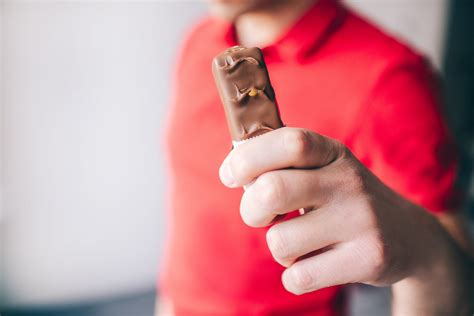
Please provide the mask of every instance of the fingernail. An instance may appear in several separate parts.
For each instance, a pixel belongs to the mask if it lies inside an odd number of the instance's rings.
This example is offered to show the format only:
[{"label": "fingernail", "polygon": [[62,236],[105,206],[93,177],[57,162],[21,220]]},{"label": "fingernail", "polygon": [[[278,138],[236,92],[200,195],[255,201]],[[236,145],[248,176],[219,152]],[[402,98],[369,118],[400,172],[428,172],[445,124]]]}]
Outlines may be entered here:
[{"label": "fingernail", "polygon": [[235,180],[232,174],[231,167],[230,169],[230,164],[226,161],[225,160],[220,169],[220,177],[223,184],[229,187],[234,187],[235,185]]}]

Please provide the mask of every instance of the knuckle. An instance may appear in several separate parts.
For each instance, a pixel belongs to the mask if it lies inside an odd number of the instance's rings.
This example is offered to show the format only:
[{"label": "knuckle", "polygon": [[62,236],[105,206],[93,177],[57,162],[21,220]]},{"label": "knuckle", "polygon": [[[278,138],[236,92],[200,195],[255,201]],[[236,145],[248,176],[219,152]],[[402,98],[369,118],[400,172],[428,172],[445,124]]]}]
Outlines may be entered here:
[{"label": "knuckle", "polygon": [[364,184],[364,179],[361,171],[357,168],[351,168],[352,172],[350,173],[351,187],[354,191],[361,192],[363,191],[365,185]]},{"label": "knuckle", "polygon": [[362,205],[362,210],[358,214],[361,218],[361,226],[365,227],[367,229],[373,229],[377,230],[379,225],[380,220],[379,219],[375,212],[372,210],[372,206],[364,201],[364,202],[359,203]]},{"label": "knuckle", "polygon": [[289,286],[296,294],[300,294],[304,293],[308,291],[312,288],[313,284],[313,279],[311,274],[309,270],[305,266],[296,264],[288,269],[288,275],[290,286]]},{"label": "knuckle", "polygon": [[262,226],[262,222],[261,218],[262,216],[260,213],[261,211],[255,208],[255,203],[251,196],[246,191],[242,197],[240,204],[240,215],[244,223],[248,226],[256,228]]},{"label": "knuckle", "polygon": [[338,161],[343,163],[347,165],[348,164],[352,166],[357,166],[361,165],[361,164],[358,159],[354,154],[349,147],[347,147],[344,143],[337,139],[332,139],[333,141],[334,147],[338,154]]},{"label": "knuckle", "polygon": [[369,240],[367,254],[366,258],[366,262],[369,266],[372,273],[372,279],[376,281],[380,280],[382,278],[386,271],[390,261],[389,254],[387,247],[381,236],[377,232],[376,236]]},{"label": "knuckle", "polygon": [[360,197],[350,199],[348,202],[352,207],[350,208],[354,211],[350,212],[354,215],[353,221],[357,223],[359,228],[364,230],[369,231],[375,230],[376,232],[380,228],[381,222],[380,216],[370,198],[364,196],[362,197],[358,196]]},{"label": "knuckle", "polygon": [[345,180],[345,187],[351,192],[356,193],[360,193],[364,191],[365,189],[365,179],[363,171],[358,165],[352,161],[350,161],[348,165],[345,168],[344,172],[343,172]]},{"label": "knuckle", "polygon": [[382,247],[374,247],[374,251],[371,259],[373,268],[374,269],[374,273],[378,275],[382,274],[383,271],[385,267],[385,252]]},{"label": "knuckle", "polygon": [[355,158],[353,154],[350,149],[341,142],[338,140],[334,140],[337,149],[340,157],[343,159],[349,160],[353,160]]},{"label": "knuckle", "polygon": [[295,156],[295,158],[300,159],[306,158],[311,152],[313,148],[313,140],[311,136],[310,132],[303,129],[293,129],[284,135],[284,142],[285,146],[291,155]]},{"label": "knuckle", "polygon": [[256,182],[258,190],[258,194],[257,198],[262,209],[266,210],[270,212],[276,211],[276,208],[281,204],[280,201],[285,195],[285,190],[283,181],[279,176],[274,173],[267,173],[262,175],[258,178]]},{"label": "knuckle", "polygon": [[267,243],[271,253],[275,259],[281,261],[289,259],[289,251],[288,244],[282,233],[281,229],[276,225],[269,229],[266,235]]},{"label": "knuckle", "polygon": [[321,156],[321,161],[327,164],[332,163],[345,157],[345,152],[348,150],[346,146],[338,140],[326,137],[321,135],[317,135],[322,148],[323,149],[319,151]]}]

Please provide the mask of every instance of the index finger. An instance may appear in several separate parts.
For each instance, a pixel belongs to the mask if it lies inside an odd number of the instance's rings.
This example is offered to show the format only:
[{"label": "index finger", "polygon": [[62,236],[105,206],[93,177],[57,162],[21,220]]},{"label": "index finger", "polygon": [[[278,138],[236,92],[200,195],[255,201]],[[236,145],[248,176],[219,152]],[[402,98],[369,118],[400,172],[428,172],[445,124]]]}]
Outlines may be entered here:
[{"label": "index finger", "polygon": [[291,168],[302,168],[302,169],[323,167],[342,157],[345,150],[344,145],[334,139],[320,135],[304,129],[284,127],[265,134],[248,141],[233,150],[224,161],[220,169],[220,177],[222,182],[229,187],[237,187],[242,186],[251,182],[260,175],[268,171]]}]

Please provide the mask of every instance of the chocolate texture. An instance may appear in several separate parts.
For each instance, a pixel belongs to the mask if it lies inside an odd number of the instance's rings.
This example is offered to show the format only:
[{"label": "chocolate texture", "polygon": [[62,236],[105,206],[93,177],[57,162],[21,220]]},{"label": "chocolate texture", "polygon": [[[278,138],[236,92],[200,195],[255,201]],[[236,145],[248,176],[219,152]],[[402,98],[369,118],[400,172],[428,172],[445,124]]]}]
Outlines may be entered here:
[{"label": "chocolate texture", "polygon": [[242,141],[265,133],[283,126],[279,113],[274,91],[271,85],[267,69],[261,50],[257,47],[247,48],[240,46],[236,46],[228,49],[214,58],[212,66],[213,73],[218,90],[224,107],[231,136],[234,141]]}]

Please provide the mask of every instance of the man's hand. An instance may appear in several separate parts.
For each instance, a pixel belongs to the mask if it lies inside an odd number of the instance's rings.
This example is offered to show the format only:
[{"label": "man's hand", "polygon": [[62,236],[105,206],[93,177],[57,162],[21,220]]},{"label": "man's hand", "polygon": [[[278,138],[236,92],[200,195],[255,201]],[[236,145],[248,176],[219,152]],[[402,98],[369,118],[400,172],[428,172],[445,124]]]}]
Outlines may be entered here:
[{"label": "man's hand", "polygon": [[[337,141],[303,129],[281,128],[252,140],[233,150],[225,160],[219,171],[221,180],[227,187],[246,187],[241,202],[240,212],[245,223],[253,227],[262,227],[274,224],[267,232],[267,243],[275,260],[287,268],[281,277],[285,288],[292,293],[300,294],[335,285],[358,282],[376,285],[390,285],[402,280],[429,275],[428,279],[434,277],[426,271],[438,271],[440,263],[438,256],[447,256],[451,245],[446,233],[434,216],[404,199],[386,186],[356,159],[346,147]],[[302,208],[306,210],[304,215],[281,221],[283,215]]]}]

